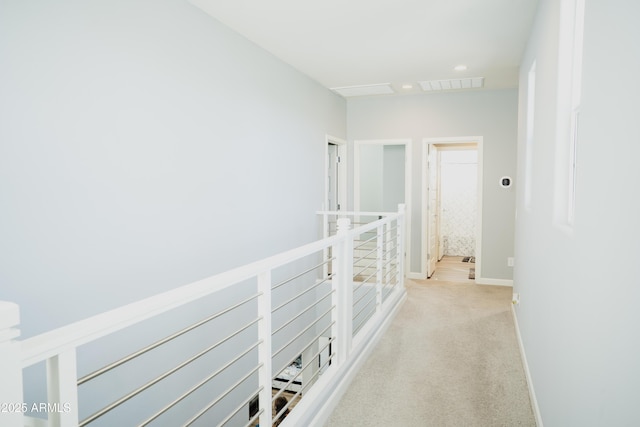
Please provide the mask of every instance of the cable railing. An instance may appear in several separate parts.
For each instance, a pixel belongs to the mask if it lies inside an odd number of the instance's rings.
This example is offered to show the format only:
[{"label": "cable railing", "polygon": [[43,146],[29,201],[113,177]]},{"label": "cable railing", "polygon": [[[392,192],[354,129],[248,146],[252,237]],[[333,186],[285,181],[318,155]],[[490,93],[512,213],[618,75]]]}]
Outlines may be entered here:
[{"label": "cable railing", "polygon": [[[371,341],[389,321],[405,295],[403,283],[403,208],[399,212],[369,215],[370,220],[353,229],[343,213],[320,212],[324,219],[337,218],[335,234],[304,246],[24,340],[17,340],[19,321],[15,304],[0,302],[0,347],[2,351],[0,402],[25,402],[0,415],[1,426],[63,427],[129,425],[133,426],[164,425],[189,426],[205,425],[243,427],[268,426],[288,412],[281,426],[316,425],[328,416],[327,398],[345,379]],[[44,364],[44,372],[36,382],[26,372]],[[273,403],[283,395],[288,399],[285,407],[276,412]],[[37,384],[44,381],[47,395],[38,402]],[[368,214],[353,213],[359,220]]]},{"label": "cable railing", "polygon": [[354,336],[358,334],[363,325],[375,314],[377,305],[381,304],[389,295],[396,284],[400,283],[399,257],[403,254],[398,249],[397,243],[402,240],[401,222],[392,218],[372,228],[368,225],[388,216],[388,213],[376,212],[336,212],[323,214],[325,237],[339,232],[338,219],[347,218],[360,225],[362,231],[358,237],[354,239],[353,256],[353,314],[352,319]]}]

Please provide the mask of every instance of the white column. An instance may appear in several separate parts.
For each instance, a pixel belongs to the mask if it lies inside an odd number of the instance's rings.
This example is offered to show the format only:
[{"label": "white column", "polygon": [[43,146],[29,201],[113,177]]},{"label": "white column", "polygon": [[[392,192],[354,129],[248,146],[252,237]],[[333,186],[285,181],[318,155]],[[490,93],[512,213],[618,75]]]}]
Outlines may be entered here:
[{"label": "white column", "polygon": [[400,215],[398,219],[397,238],[397,257],[398,267],[398,284],[402,287],[404,287],[405,263],[407,261],[405,256],[406,252],[405,247],[405,227],[405,220],[406,216],[404,204],[398,204],[398,212]]},{"label": "white column", "polygon": [[258,337],[262,342],[258,347],[259,363],[263,364],[259,371],[259,384],[262,388],[259,394],[259,403],[263,411],[259,419],[260,426],[272,426],[272,318],[272,300],[271,285],[272,287],[271,270],[258,275],[258,291],[263,294],[258,298],[258,314],[261,319],[259,322]]},{"label": "white column", "polygon": [[59,354],[47,360],[47,378],[48,400],[49,405],[48,412],[49,427],[78,427],[78,414],[77,379],[76,349],[75,348]]},{"label": "white column", "polygon": [[17,338],[19,335],[19,308],[16,304],[2,301],[0,302],[0,405],[3,405],[0,412],[0,425],[8,427],[21,427],[24,425],[23,414],[27,408],[23,408],[23,392],[20,344]]},{"label": "white column", "polygon": [[342,364],[346,359],[351,349],[352,342],[353,320],[353,239],[349,236],[349,232],[351,223],[348,218],[338,219],[337,235],[345,238],[335,245],[335,274],[332,283],[335,292],[337,308],[335,334],[337,346],[336,356],[338,364]]},{"label": "white column", "polygon": [[[382,299],[382,290],[385,280],[384,267],[386,263],[384,258],[386,258],[384,244],[387,239],[385,237],[385,225],[381,225],[377,227],[377,236],[376,240],[377,250],[377,267],[376,290],[376,312],[381,311]],[[386,224],[387,230],[389,223]]]}]

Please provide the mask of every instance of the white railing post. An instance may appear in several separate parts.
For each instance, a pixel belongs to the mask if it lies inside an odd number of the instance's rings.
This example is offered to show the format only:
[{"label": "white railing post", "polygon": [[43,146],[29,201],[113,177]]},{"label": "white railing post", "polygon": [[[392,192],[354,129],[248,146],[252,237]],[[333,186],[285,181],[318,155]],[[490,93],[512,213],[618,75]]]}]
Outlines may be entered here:
[{"label": "white railing post", "polygon": [[259,364],[261,364],[259,371],[259,385],[262,389],[259,393],[259,404],[264,410],[260,416],[259,423],[262,426],[272,426],[272,407],[271,403],[272,399],[272,314],[271,271],[267,271],[258,275],[258,290],[261,294],[258,300],[258,315],[260,319],[258,330],[258,337],[261,342],[258,347]]},{"label": "white railing post", "polygon": [[385,265],[384,260],[385,253],[384,248],[385,237],[384,231],[385,225],[381,225],[377,227],[377,237],[376,241],[377,247],[377,259],[376,292],[376,312],[381,311],[382,299],[382,294],[383,284],[385,276],[383,270]]},{"label": "white railing post", "polygon": [[47,386],[48,406],[46,410],[48,414],[49,427],[75,427],[79,425],[78,412],[76,351],[75,348],[47,359]]},{"label": "white railing post", "polygon": [[336,358],[339,365],[346,361],[351,349],[353,328],[353,238],[347,237],[351,223],[348,218],[342,218],[337,220],[337,235],[346,237],[335,245],[335,275],[332,281],[332,285],[336,296],[336,324],[334,328],[337,346]]},{"label": "white railing post", "polygon": [[0,301],[0,378],[2,379],[0,385],[0,405],[7,405],[0,413],[0,425],[8,427],[20,427],[24,425],[23,417],[23,413],[29,410],[23,406],[23,391],[20,343],[16,339],[20,333],[18,327],[20,322],[19,315],[19,308],[16,304],[2,301]]},{"label": "white railing post", "polygon": [[399,286],[404,287],[404,275],[406,258],[405,257],[405,220],[406,216],[404,204],[398,204],[398,213],[400,214],[398,218],[397,229],[397,275],[398,273],[397,282]]}]

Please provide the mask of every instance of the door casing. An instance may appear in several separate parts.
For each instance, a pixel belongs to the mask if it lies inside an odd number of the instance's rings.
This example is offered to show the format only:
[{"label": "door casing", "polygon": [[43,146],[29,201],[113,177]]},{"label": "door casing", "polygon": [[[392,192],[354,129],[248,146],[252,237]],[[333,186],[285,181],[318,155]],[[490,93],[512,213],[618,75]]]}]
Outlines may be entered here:
[{"label": "door casing", "polygon": [[407,276],[411,275],[410,269],[411,251],[411,216],[412,162],[412,139],[375,139],[373,140],[355,140],[354,143],[354,210],[358,211],[360,207],[360,148],[364,145],[404,145],[405,149],[405,198],[405,236],[406,248],[405,259],[407,263]]},{"label": "door casing", "polygon": [[[346,210],[347,202],[347,141],[327,135],[325,147],[325,199],[323,203],[323,209],[330,209],[329,202],[330,188],[337,194],[336,200],[341,210]],[[329,159],[329,145],[335,146],[337,151],[337,156],[341,159],[335,168],[337,178],[336,182],[331,182]]]},{"label": "door casing", "polygon": [[483,136],[469,136],[467,137],[431,138],[423,138],[422,143],[422,227],[423,232],[422,245],[421,268],[420,275],[424,280],[434,272],[430,270],[428,259],[430,252],[430,242],[433,243],[429,233],[431,222],[434,216],[437,218],[438,212],[431,216],[431,207],[429,201],[430,172],[429,167],[429,158],[430,146],[434,145],[438,147],[448,147],[452,148],[458,146],[462,147],[462,144],[473,145],[476,147],[478,155],[477,178],[477,206],[476,229],[476,261],[475,265],[476,279],[481,278],[482,252],[482,204],[483,182]]}]

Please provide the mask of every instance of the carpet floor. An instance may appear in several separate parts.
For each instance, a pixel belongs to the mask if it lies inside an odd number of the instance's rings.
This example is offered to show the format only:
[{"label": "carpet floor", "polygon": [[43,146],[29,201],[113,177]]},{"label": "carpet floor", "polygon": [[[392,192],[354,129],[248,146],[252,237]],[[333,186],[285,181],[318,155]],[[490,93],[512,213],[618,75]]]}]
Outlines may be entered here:
[{"label": "carpet floor", "polygon": [[408,297],[393,322],[356,376],[328,421],[325,427],[390,426],[482,427],[489,426],[535,426],[511,311],[512,287],[486,286],[465,282],[406,280]]}]

